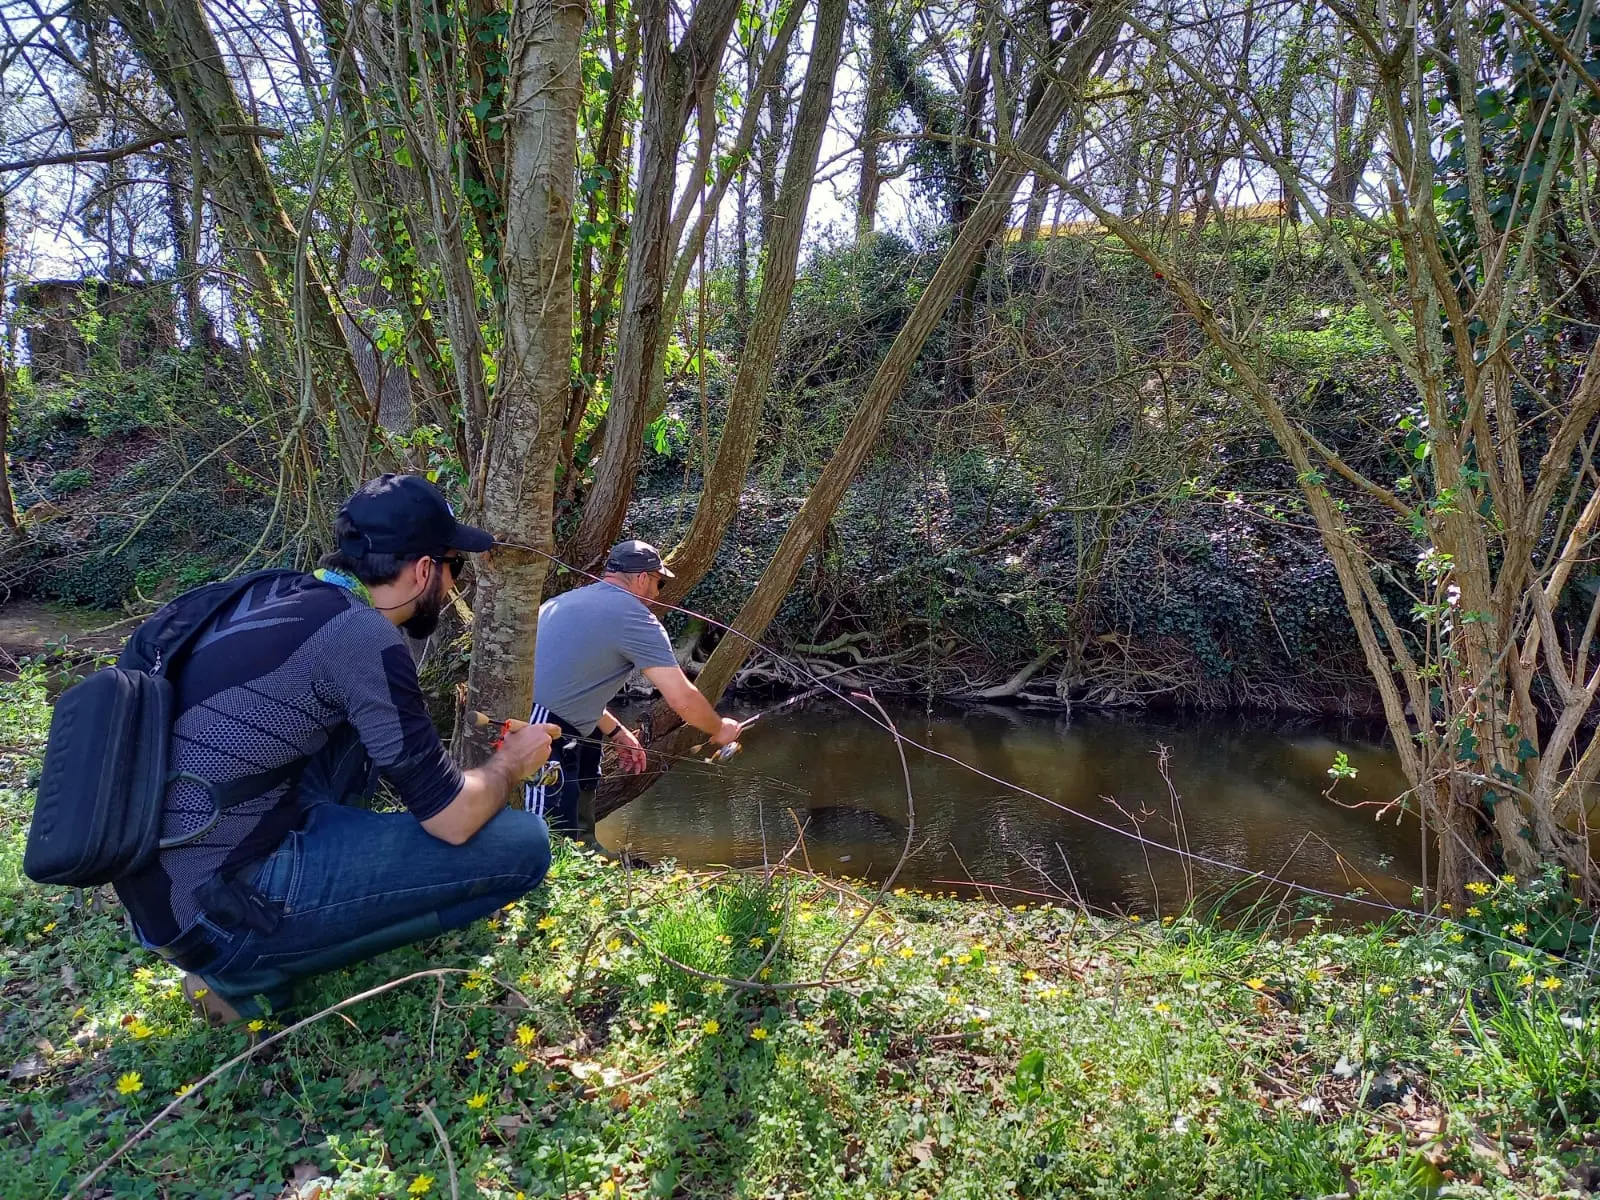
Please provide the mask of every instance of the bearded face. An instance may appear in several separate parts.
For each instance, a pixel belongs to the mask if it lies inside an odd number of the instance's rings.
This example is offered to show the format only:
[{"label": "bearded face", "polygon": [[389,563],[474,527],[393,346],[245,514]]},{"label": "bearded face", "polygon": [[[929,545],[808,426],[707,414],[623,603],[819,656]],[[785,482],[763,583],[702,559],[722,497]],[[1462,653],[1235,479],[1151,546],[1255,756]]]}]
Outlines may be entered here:
[{"label": "bearded face", "polygon": [[413,614],[400,624],[401,629],[412,639],[423,640],[430,636],[438,626],[446,598],[445,571],[436,560],[432,567],[432,575],[422,595],[416,600]]}]

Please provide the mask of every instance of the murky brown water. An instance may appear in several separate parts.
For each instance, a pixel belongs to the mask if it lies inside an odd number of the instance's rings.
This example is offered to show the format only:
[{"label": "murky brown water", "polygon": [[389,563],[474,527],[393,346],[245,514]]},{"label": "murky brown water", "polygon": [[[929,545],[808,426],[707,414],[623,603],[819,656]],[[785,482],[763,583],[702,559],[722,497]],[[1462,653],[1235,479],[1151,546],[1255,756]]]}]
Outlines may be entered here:
[{"label": "murky brown water", "polygon": [[[1182,907],[1190,893],[1212,902],[1242,881],[1239,873],[1191,862],[1113,831],[1140,829],[1146,838],[1186,846],[1195,854],[1342,895],[1362,888],[1369,897],[1405,906],[1420,872],[1416,822],[1373,818],[1378,806],[1403,792],[1404,782],[1391,752],[1369,733],[1276,726],[1236,719],[1043,715],[999,708],[935,711],[931,719],[919,708],[890,711],[906,736],[1114,827],[1109,830],[920,751],[907,748],[916,811],[914,850],[898,882],[931,890],[956,890],[957,884],[999,885],[995,897],[1014,903],[1076,893],[1091,905],[1151,915]],[[647,794],[601,823],[600,838],[609,846],[627,845],[651,860],[674,858],[684,865],[752,866],[781,857],[796,841],[797,822],[805,826],[804,850],[791,860],[829,873],[881,879],[899,859],[906,837],[906,785],[891,737],[839,703],[810,702],[750,728],[743,753],[727,765],[680,764]],[[1330,801],[1327,770],[1342,749],[1359,775],[1339,784]],[[1158,766],[1161,746],[1170,749],[1168,772],[1179,797],[1177,810]],[[1381,915],[1363,905],[1339,904],[1340,914],[1363,919]],[[1254,884],[1229,900],[1230,909],[1262,893]]]}]

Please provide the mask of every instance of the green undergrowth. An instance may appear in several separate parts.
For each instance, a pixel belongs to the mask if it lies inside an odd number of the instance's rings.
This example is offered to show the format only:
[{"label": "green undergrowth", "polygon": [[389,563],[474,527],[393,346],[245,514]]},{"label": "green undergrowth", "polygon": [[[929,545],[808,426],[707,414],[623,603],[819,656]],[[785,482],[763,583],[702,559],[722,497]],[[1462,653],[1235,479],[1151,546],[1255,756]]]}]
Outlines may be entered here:
[{"label": "green undergrowth", "polygon": [[115,904],[27,884],[17,868],[46,711],[42,681],[27,675],[0,694],[0,1050],[0,1194],[10,1200],[65,1195],[180,1093],[184,1100],[84,1193],[106,1197],[487,1197],[1542,1196],[1589,1186],[1600,1139],[1593,988],[1580,964],[1440,925],[1319,928],[1291,939],[1182,917],[1108,920],[1048,905],[1014,908],[900,892],[882,899],[859,885],[807,876],[625,871],[576,851],[559,854],[548,884],[486,923],[316,980],[259,1037],[385,982],[432,971],[296,1029],[201,1087],[196,1083],[248,1047],[249,1031],[207,1031],[187,1012],[174,970],[131,947]]}]

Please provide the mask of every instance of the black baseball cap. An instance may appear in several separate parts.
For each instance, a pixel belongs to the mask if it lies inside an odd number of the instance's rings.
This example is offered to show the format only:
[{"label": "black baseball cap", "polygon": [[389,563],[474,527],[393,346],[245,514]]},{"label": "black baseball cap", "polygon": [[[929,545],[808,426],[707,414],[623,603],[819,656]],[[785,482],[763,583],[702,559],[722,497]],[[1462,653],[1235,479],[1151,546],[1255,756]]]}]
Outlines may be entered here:
[{"label": "black baseball cap", "polygon": [[490,549],[496,540],[487,532],[458,522],[447,500],[435,485],[422,476],[387,473],[364,484],[341,507],[340,514],[353,528],[340,540],[339,551],[356,559],[371,553],[389,554],[402,558],[432,557],[451,549],[475,553]]},{"label": "black baseball cap", "polygon": [[641,540],[634,539],[620,542],[610,550],[605,565],[605,571],[625,574],[655,572],[670,579],[676,576],[664,566],[660,552],[653,546]]}]

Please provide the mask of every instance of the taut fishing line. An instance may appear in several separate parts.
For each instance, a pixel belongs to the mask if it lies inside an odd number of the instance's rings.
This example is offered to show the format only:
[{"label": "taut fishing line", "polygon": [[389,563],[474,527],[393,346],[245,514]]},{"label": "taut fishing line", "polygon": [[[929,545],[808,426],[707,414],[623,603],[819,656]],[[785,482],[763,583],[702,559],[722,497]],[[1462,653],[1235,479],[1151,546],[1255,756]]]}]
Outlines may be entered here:
[{"label": "taut fishing line", "polygon": [[[1444,926],[1456,923],[1451,919],[1362,896],[1336,892],[1300,883],[1155,839],[1096,817],[915,740],[897,729],[849,695],[823,680],[791,658],[738,629],[687,607],[654,599],[649,606],[678,612],[735,636],[798,675],[810,686],[808,692],[756,715],[760,717],[820,691],[828,693],[880,729],[928,755],[953,764],[1008,791],[1023,795],[1107,832],[1192,862],[1243,877],[1244,882],[1256,882],[1327,900],[1366,907],[1391,916],[1402,916]],[[581,578],[600,583],[601,577],[575,566],[538,547],[497,538],[496,546],[530,552]],[[1479,929],[1478,935],[1524,952],[1541,952],[1526,943]],[[1589,975],[1600,973],[1588,963],[1575,963]]]}]

